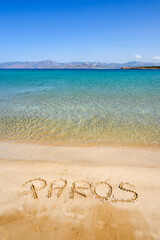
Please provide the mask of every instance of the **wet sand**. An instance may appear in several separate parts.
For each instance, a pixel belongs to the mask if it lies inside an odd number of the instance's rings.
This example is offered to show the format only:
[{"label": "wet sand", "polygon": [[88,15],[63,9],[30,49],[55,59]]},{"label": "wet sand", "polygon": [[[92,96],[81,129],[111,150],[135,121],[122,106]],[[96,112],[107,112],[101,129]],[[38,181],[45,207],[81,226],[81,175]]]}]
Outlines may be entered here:
[{"label": "wet sand", "polygon": [[6,143],[0,143],[0,209],[0,239],[5,240],[39,240],[43,239],[52,240],[71,240],[69,239],[99,240],[122,239],[120,240],[147,239],[160,239],[160,205],[159,201],[160,197],[160,149],[150,147],[108,146],[72,147],[44,146],[38,145]]}]

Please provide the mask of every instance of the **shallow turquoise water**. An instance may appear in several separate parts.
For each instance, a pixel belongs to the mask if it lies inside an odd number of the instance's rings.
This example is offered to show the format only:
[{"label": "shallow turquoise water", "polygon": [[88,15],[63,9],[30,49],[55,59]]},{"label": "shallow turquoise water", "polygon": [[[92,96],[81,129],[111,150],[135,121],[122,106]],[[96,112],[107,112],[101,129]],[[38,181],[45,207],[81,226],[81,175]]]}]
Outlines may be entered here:
[{"label": "shallow turquoise water", "polygon": [[160,144],[160,70],[0,70],[0,140],[10,140],[37,141],[46,143],[63,142],[84,142],[143,143]]}]

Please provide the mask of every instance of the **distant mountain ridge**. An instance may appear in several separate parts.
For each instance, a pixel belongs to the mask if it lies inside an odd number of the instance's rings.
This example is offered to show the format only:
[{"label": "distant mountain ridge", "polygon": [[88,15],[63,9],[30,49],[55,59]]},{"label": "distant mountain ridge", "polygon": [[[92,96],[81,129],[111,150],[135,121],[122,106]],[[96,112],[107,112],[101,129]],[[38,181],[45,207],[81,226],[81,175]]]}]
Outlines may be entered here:
[{"label": "distant mountain ridge", "polygon": [[126,67],[134,67],[153,66],[160,66],[160,63],[145,62],[135,61],[123,63],[113,63],[93,62],[79,62],[61,63],[49,60],[45,60],[47,61],[26,62],[17,61],[15,62],[10,62],[0,63],[0,69],[118,69]]}]

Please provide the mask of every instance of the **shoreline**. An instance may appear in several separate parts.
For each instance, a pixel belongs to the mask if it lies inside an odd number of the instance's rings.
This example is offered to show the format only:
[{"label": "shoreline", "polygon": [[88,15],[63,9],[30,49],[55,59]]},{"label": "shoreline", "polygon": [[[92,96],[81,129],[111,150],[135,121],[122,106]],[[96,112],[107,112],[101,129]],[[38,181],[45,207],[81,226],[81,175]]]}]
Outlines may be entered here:
[{"label": "shoreline", "polygon": [[90,166],[115,166],[119,165],[143,167],[160,167],[160,163],[159,159],[160,153],[160,148],[133,146],[111,145],[105,146],[82,146],[44,145],[38,144],[20,143],[0,142],[0,159],[5,161],[9,160],[16,161],[33,161],[51,162],[68,164]]},{"label": "shoreline", "polygon": [[34,140],[0,140],[0,144],[3,143],[20,144],[35,145],[44,146],[63,147],[126,147],[141,148],[145,148],[160,149],[160,143],[139,143],[133,142],[135,143],[119,142],[108,142],[96,141],[88,142],[90,141],[82,142],[78,142],[56,141],[50,142],[44,141],[46,142]]}]

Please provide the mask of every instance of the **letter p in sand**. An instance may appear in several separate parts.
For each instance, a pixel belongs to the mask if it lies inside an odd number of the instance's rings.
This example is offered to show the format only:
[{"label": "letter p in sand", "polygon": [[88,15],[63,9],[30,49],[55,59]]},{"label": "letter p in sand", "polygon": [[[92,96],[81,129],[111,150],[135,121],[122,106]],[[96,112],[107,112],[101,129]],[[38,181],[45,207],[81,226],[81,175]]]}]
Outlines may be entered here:
[{"label": "letter p in sand", "polygon": [[[24,183],[22,186],[25,187],[25,186],[30,184],[30,191],[25,191],[25,194],[32,194],[33,198],[36,199],[38,198],[37,191],[39,191],[45,188],[47,184],[46,181],[40,178],[35,178],[37,179],[32,179]],[[34,185],[33,183],[34,181]]]}]

